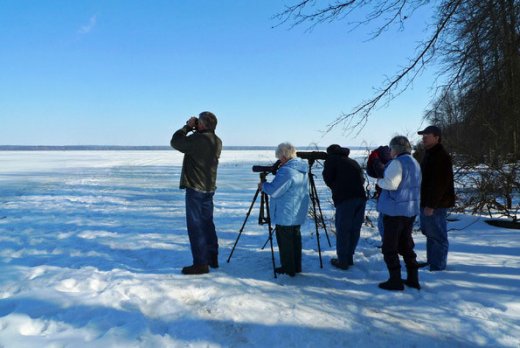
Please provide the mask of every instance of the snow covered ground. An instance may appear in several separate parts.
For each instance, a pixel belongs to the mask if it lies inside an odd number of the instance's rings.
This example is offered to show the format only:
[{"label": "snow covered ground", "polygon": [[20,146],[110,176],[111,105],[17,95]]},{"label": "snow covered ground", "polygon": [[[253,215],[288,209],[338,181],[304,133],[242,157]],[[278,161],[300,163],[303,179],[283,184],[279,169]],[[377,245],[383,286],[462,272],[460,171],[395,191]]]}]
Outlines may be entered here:
[{"label": "snow covered ground", "polygon": [[[323,265],[321,269],[312,219],[303,227],[304,245],[303,273],[293,278],[285,276],[273,277],[270,248],[261,249],[267,238],[267,227],[256,224],[258,210],[253,211],[230,262],[226,262],[255,191],[258,175],[250,170],[253,164],[267,165],[275,161],[272,151],[223,151],[215,200],[215,218],[221,245],[220,268],[204,276],[182,276],[179,269],[192,262],[185,228],[183,191],[177,189],[182,156],[174,151],[130,151],[0,152],[0,347],[375,347],[520,347],[520,231],[489,227],[482,218],[458,215],[449,225],[450,249],[448,271],[435,273],[420,269],[421,291],[388,292],[378,289],[377,283],[387,278],[376,229],[365,225],[355,258],[355,266],[347,271],[334,270],[328,261],[334,256],[334,235],[329,231],[332,247],[328,245],[324,231],[320,230]],[[331,219],[332,211],[328,192],[320,180],[321,168],[315,168],[324,213]],[[425,240],[418,231],[415,235],[419,259],[425,260]],[[372,207],[367,214],[375,217]]]}]

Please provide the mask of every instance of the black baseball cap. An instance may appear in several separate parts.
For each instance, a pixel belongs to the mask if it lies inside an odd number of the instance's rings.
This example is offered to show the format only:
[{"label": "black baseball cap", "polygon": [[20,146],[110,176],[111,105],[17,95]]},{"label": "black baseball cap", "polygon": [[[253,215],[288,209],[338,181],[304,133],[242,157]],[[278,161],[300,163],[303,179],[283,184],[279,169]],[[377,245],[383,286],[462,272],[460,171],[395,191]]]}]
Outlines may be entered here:
[{"label": "black baseball cap", "polygon": [[424,130],[418,132],[419,135],[428,134],[432,134],[435,136],[441,136],[441,131],[439,127],[431,125],[431,126],[426,127]]}]

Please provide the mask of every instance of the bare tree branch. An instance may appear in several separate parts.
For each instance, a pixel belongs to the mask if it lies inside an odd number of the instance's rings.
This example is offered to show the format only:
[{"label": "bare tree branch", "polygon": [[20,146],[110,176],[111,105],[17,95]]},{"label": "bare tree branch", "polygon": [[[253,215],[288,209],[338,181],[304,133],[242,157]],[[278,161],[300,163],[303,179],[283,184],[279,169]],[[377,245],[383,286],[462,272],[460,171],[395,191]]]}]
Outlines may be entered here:
[{"label": "bare tree branch", "polygon": [[[290,6],[286,6],[285,10],[274,17],[280,21],[279,25],[292,21],[292,27],[306,23],[310,25],[311,29],[318,24],[335,20],[353,17],[355,11],[365,10],[364,19],[348,23],[352,28],[380,21],[376,29],[372,34],[370,40],[380,35],[392,25],[397,24],[403,27],[405,20],[419,8],[431,2],[427,0],[361,0],[337,1],[318,7],[316,0],[304,0]],[[439,6],[438,22],[434,31],[430,38],[422,43],[417,53],[401,71],[385,81],[374,96],[355,107],[351,112],[342,114],[327,126],[325,133],[329,132],[341,124],[344,130],[357,131],[359,133],[376,107],[385,105],[405,91],[424,70],[427,65],[437,56],[436,47],[463,1],[459,0],[443,0]]]},{"label": "bare tree branch", "polygon": [[[371,113],[381,102],[385,97],[389,101],[405,91],[429,62],[432,60],[435,54],[435,45],[463,0],[458,0],[449,3],[445,10],[445,14],[443,16],[431,38],[424,43],[422,48],[416,56],[402,71],[397,74],[390,80],[385,83],[383,88],[373,97],[357,106],[352,112],[340,115],[337,119],[328,125],[326,132],[329,132],[340,124],[344,124],[344,129],[349,129],[353,131],[357,129],[358,134],[361,130],[362,126],[366,124]],[[406,78],[407,80],[404,86],[399,90],[397,90],[399,86]],[[351,121],[356,117],[360,118],[356,121]],[[350,127],[351,123],[355,126]]]}]

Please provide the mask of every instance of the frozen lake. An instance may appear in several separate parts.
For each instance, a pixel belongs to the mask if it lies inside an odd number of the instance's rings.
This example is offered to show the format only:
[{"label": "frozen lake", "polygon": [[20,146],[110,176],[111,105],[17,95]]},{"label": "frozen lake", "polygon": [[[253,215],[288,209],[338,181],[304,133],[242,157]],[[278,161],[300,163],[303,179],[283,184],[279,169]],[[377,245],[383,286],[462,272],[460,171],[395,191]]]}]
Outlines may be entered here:
[{"label": "frozen lake", "polygon": [[[374,227],[365,224],[355,258],[355,266],[347,271],[334,270],[328,262],[335,254],[335,237],[330,229],[331,248],[320,229],[324,268],[320,268],[314,224],[310,219],[303,229],[303,273],[293,278],[285,276],[273,277],[270,249],[260,250],[267,237],[266,227],[256,224],[257,210],[253,211],[230,263],[226,261],[255,192],[259,174],[250,171],[253,164],[268,165],[274,162],[274,151],[256,150],[229,150],[222,153],[215,199],[215,219],[221,247],[220,268],[206,275],[191,277],[180,275],[180,269],[192,262],[184,220],[184,192],[178,189],[182,154],[173,151],[0,151],[0,347],[23,347],[329,347],[353,346],[358,347],[473,347],[477,346],[520,347],[520,232],[489,227],[480,217],[458,215],[450,225],[450,250],[448,271],[435,273],[420,270],[421,291],[410,289],[395,294],[378,289],[377,284],[388,277],[379,247],[379,235]],[[333,213],[329,192],[321,180],[321,168],[317,164],[314,170],[323,210],[328,221],[332,223]],[[423,236],[418,231],[414,236],[419,259],[425,259]],[[351,155],[360,159],[367,153],[359,151]],[[368,217],[375,217],[371,202]]]}]

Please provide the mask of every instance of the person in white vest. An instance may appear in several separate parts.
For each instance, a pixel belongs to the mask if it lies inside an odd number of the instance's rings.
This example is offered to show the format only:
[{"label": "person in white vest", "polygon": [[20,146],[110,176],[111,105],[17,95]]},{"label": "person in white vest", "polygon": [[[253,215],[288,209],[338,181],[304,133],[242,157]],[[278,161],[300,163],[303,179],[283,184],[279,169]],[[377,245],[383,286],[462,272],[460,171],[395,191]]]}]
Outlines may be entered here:
[{"label": "person in white vest", "polygon": [[[384,232],[382,250],[390,276],[388,280],[379,284],[380,288],[387,290],[404,290],[404,284],[413,288],[420,289],[418,277],[418,267],[412,234],[413,225],[416,217],[420,212],[421,169],[419,164],[411,155],[411,144],[405,136],[396,136],[390,142],[391,155],[393,159],[386,168],[382,179],[378,179],[377,183],[382,189],[377,206],[378,211],[383,214]],[[401,277],[401,269],[399,254],[403,257],[407,270],[407,278],[404,282]]]}]

